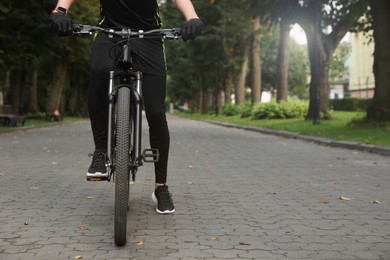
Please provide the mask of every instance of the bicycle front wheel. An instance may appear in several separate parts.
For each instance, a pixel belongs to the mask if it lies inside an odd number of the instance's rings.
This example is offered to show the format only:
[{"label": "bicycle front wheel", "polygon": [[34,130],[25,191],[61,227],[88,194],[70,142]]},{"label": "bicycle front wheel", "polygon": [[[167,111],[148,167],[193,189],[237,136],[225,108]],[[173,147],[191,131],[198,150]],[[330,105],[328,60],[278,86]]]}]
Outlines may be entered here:
[{"label": "bicycle front wheel", "polygon": [[117,107],[116,130],[116,140],[115,163],[115,170],[114,174],[115,180],[115,242],[117,246],[122,246],[126,243],[127,231],[127,213],[129,197],[129,160],[130,138],[131,129],[130,120],[130,89],[126,87],[122,87],[118,91]]}]

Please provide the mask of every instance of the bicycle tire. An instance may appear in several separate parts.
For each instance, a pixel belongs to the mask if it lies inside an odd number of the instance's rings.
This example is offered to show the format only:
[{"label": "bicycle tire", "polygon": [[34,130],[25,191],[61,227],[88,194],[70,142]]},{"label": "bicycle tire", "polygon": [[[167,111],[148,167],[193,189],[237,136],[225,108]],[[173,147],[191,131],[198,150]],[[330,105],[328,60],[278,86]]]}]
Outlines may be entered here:
[{"label": "bicycle tire", "polygon": [[115,182],[115,242],[117,246],[122,246],[126,244],[127,230],[127,215],[129,196],[129,160],[130,138],[131,129],[130,128],[130,89],[126,87],[121,87],[118,91],[116,129],[115,173],[114,171]]}]

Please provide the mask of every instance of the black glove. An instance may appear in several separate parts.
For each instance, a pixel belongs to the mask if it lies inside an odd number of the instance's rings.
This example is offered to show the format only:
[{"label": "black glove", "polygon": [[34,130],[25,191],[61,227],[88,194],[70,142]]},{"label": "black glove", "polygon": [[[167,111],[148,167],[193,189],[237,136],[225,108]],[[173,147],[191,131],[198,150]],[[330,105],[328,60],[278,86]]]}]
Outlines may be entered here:
[{"label": "black glove", "polygon": [[196,36],[200,34],[202,29],[203,23],[199,18],[193,18],[195,19],[191,19],[182,23],[181,30],[182,39],[185,41],[190,40],[192,40],[196,38]]},{"label": "black glove", "polygon": [[59,36],[64,36],[69,35],[72,33],[73,27],[73,21],[62,13],[58,12],[55,12],[50,15],[50,19],[52,23],[52,28],[56,31]]}]

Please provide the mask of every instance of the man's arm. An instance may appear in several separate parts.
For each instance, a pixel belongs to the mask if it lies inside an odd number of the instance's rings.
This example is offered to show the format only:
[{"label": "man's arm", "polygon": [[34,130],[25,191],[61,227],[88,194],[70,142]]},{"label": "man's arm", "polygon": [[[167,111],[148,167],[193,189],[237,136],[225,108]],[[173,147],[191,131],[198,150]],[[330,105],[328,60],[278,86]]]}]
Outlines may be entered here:
[{"label": "man's arm", "polygon": [[181,29],[181,34],[184,41],[191,40],[195,39],[197,35],[199,35],[201,32],[203,24],[201,20],[199,18],[191,1],[192,0],[172,0],[175,4],[177,8],[183,15],[186,21],[182,24]]},{"label": "man's arm", "polygon": [[199,18],[191,1],[192,0],[172,0],[175,4],[177,8],[183,15],[186,21],[187,20],[193,19],[195,18]]},{"label": "man's arm", "polygon": [[67,16],[69,9],[75,0],[58,0],[56,7],[53,10],[50,16],[50,19],[52,23],[52,28],[56,31],[58,35],[62,36],[69,35],[72,33],[73,27],[73,21],[69,18]]},{"label": "man's arm", "polygon": [[59,7],[65,8],[67,11],[68,13],[69,9],[75,0],[58,0],[57,4],[53,11],[53,12],[57,12],[56,11],[58,8]]}]

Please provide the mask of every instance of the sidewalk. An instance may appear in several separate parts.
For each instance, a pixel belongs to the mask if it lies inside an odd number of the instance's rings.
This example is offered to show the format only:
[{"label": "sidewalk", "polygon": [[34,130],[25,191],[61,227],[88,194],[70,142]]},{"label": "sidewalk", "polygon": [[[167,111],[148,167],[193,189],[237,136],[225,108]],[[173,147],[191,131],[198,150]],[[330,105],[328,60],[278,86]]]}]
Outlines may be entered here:
[{"label": "sidewalk", "polygon": [[[69,124],[0,134],[0,259],[55,259],[267,259],[390,259],[390,157],[347,149],[324,146],[296,139],[290,139],[169,116],[171,135],[171,148],[168,183],[176,206],[176,214],[166,216],[156,214],[151,197],[154,182],[153,165],[145,164],[139,171],[136,183],[131,186],[131,206],[128,217],[128,244],[122,248],[115,247],[113,240],[113,182],[91,183],[85,181],[85,172],[90,162],[88,154],[93,150],[89,122],[85,121]],[[147,147],[146,137],[143,143]]]}]

